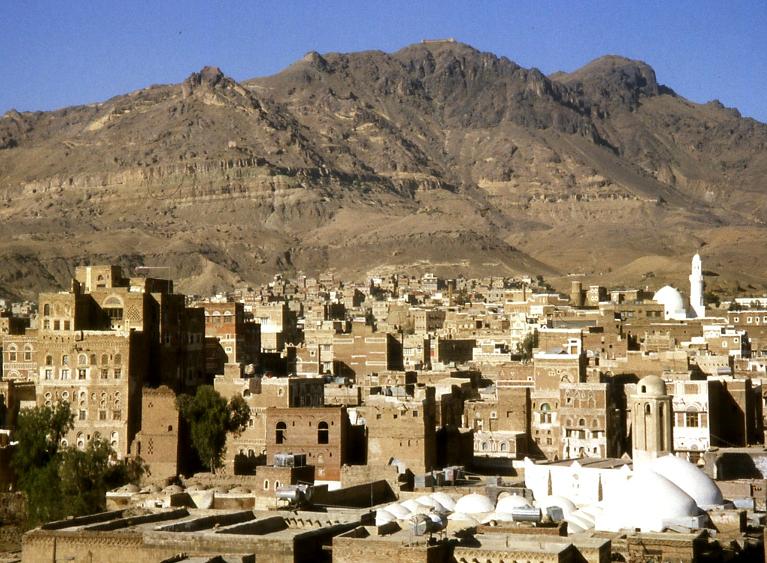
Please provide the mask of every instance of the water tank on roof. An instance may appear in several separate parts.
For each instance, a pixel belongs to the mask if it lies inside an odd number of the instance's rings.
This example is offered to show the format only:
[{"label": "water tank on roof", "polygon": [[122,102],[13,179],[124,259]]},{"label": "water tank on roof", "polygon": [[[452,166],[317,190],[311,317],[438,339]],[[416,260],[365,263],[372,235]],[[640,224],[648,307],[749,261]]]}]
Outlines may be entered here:
[{"label": "water tank on roof", "polygon": [[274,465],[277,467],[300,467],[306,465],[306,454],[281,453],[274,454]]},{"label": "water tank on roof", "polygon": [[542,518],[542,514],[540,508],[526,507],[519,507],[511,509],[510,513],[514,521],[536,522],[540,522]]}]

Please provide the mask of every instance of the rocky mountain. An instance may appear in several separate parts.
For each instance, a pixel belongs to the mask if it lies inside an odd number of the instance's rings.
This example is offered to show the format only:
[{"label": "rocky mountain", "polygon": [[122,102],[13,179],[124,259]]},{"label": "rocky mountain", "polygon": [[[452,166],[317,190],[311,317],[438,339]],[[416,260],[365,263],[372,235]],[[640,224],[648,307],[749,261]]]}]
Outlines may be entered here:
[{"label": "rocky mountain", "polygon": [[166,266],[187,292],[264,280],[279,271],[314,273],[329,268],[349,277],[396,269],[470,275],[544,274],[562,288],[569,285],[568,274],[582,274],[587,282],[657,285],[670,281],[683,285],[691,253],[701,248],[710,288],[764,289],[767,207],[767,126],[714,102],[694,104],[658,82],[647,63],[606,55],[571,73],[545,74],[460,43],[447,41],[416,44],[396,52],[310,53],[277,75],[238,83],[213,66],[192,74],[182,84],[153,86],[99,103],[48,112],[7,112],[0,120],[0,287],[5,293],[26,296],[66,282],[75,264],[110,260],[131,268],[139,265]]}]

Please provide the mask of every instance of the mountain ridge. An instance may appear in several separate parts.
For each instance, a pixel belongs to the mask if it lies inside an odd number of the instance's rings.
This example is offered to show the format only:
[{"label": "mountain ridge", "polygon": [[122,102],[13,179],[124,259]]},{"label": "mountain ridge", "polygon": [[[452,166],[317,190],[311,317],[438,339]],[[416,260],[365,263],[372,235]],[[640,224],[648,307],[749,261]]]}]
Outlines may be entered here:
[{"label": "mountain ridge", "polygon": [[[178,268],[181,286],[203,291],[217,285],[261,281],[279,270],[316,272],[327,268],[358,277],[376,268],[426,269],[442,263],[456,264],[454,274],[546,273],[564,287],[567,273],[583,273],[594,282],[683,281],[684,265],[669,271],[669,258],[681,258],[706,243],[712,268],[724,272],[710,283],[725,288],[761,286],[760,241],[764,240],[767,126],[714,102],[695,105],[660,83],[647,63],[608,54],[570,73],[546,74],[461,43],[412,44],[394,52],[308,53],[278,74],[237,82],[216,67],[205,67],[178,84],[154,85],[98,103],[45,112],[6,112],[0,119],[0,252],[7,266],[0,276],[5,293],[25,296],[53,280],[63,285],[73,266],[60,261],[90,261],[92,255],[131,267],[164,258]],[[619,280],[616,273],[647,256],[658,256],[659,271],[634,272]],[[752,248],[734,248],[723,232],[747,233]]]}]

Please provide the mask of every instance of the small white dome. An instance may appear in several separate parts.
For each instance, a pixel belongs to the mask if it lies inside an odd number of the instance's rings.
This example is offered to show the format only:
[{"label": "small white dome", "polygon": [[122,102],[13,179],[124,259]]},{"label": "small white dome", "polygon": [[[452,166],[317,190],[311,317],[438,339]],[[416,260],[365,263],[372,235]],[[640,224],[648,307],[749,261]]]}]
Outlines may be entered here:
[{"label": "small white dome", "polygon": [[649,469],[671,481],[696,501],[698,507],[707,507],[715,505],[721,505],[723,501],[722,493],[716,483],[699,468],[685,459],[672,455],[667,455],[655,459],[650,463]]},{"label": "small white dome", "polygon": [[448,521],[455,521],[463,523],[468,523],[472,525],[475,525],[479,523],[479,521],[471,515],[466,514],[461,512],[454,512],[448,516]]},{"label": "small white dome", "polygon": [[481,522],[483,524],[487,524],[493,522],[512,522],[514,521],[511,514],[502,512],[493,512],[484,517]]},{"label": "small white dome", "polygon": [[537,506],[543,510],[552,506],[556,506],[562,509],[564,516],[567,516],[577,510],[573,502],[564,497],[555,495],[545,497],[539,501],[536,502]]},{"label": "small white dome", "polygon": [[577,512],[569,515],[564,519],[568,522],[568,531],[573,524],[582,530],[586,530],[590,529],[594,527],[594,523],[581,516]]},{"label": "small white dome", "polygon": [[492,513],[495,509],[493,504],[487,496],[476,493],[471,493],[460,498],[457,502],[454,508],[455,512],[469,514]]},{"label": "small white dome", "polygon": [[430,496],[442,505],[446,509],[450,511],[454,511],[456,502],[451,496],[443,492],[433,492]]},{"label": "small white dome", "polygon": [[656,375],[650,375],[643,377],[637,384],[636,389],[637,395],[644,395],[654,397],[661,397],[667,395],[667,387],[665,381],[660,377]]},{"label": "small white dome", "polygon": [[386,511],[392,514],[398,519],[405,519],[409,517],[411,513],[408,509],[397,503],[393,503],[385,507]]},{"label": "small white dome", "polygon": [[574,512],[571,516],[578,519],[579,521],[583,521],[593,527],[595,521],[595,517],[581,510],[577,510],[579,511]]},{"label": "small white dome", "polygon": [[380,526],[394,521],[397,519],[393,514],[384,509],[376,509],[375,522],[376,526]]},{"label": "small white dome", "polygon": [[496,512],[501,512],[510,513],[513,509],[520,508],[530,508],[531,506],[530,501],[519,495],[514,494],[512,495],[504,496],[499,499],[496,505]]},{"label": "small white dome", "polygon": [[418,513],[420,508],[423,507],[414,499],[408,499],[400,503],[401,506],[406,509],[412,514]]},{"label": "small white dome", "polygon": [[664,306],[664,311],[665,319],[686,319],[686,313],[683,299],[679,291],[672,287],[667,285],[658,290],[653,296],[653,300]]},{"label": "small white dome", "polygon": [[446,510],[440,502],[430,496],[424,495],[423,496],[416,498],[416,502],[423,506],[434,510],[438,512],[443,512]]}]

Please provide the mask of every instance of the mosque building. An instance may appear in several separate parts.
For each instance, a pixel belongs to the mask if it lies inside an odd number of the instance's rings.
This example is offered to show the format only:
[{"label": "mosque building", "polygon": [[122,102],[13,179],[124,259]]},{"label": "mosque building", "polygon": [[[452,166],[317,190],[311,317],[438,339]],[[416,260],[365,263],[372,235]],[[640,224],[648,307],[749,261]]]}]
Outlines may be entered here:
[{"label": "mosque building", "polygon": [[706,511],[725,505],[719,486],[698,467],[672,453],[672,399],[663,380],[657,376],[651,375],[639,380],[635,394],[631,396],[633,459],[593,460],[577,460],[568,465],[562,462],[538,464],[529,459],[525,459],[525,485],[532,490],[538,507],[543,508],[554,506],[561,508],[570,533],[592,530],[614,532],[624,529],[638,529],[644,532],[660,532],[669,527],[696,529],[707,527],[710,521]]},{"label": "mosque building", "polygon": [[698,252],[692,257],[691,268],[691,273],[689,277],[690,285],[689,310],[685,307],[683,298],[680,292],[672,286],[667,285],[659,289],[653,296],[653,300],[664,306],[664,316],[666,320],[683,320],[691,318],[704,318],[706,314],[703,295],[704,284],[703,283],[702,262]]}]

